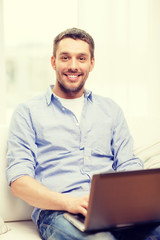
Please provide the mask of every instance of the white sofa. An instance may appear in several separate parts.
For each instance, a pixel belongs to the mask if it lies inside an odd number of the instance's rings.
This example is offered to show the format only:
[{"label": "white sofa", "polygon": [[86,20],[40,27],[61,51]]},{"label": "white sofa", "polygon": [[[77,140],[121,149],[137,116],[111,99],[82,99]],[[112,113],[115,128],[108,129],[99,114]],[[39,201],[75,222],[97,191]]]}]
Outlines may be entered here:
[{"label": "white sofa", "polygon": [[[8,125],[1,125],[0,128],[0,203],[0,239],[5,240],[17,240],[22,239],[24,240],[41,239],[38,232],[37,228],[31,220],[32,207],[27,204],[23,201],[13,196],[12,195],[10,189],[7,184],[5,175],[6,161],[7,141],[8,129]],[[143,159],[145,164],[145,168],[151,168],[160,167],[160,126],[159,128],[160,119],[146,119],[140,118],[136,119],[132,118],[127,118],[131,132],[135,140],[135,146],[137,154]]]}]

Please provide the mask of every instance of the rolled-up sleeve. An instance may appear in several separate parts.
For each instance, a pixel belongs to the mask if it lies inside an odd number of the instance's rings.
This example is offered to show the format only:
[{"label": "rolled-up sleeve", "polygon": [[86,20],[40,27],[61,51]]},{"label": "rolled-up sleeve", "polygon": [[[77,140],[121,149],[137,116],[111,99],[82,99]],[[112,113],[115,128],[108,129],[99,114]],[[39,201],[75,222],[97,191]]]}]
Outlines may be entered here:
[{"label": "rolled-up sleeve", "polygon": [[124,117],[123,113],[120,109],[116,117],[115,122],[115,127],[113,133],[112,149],[114,153],[114,162],[113,166],[115,170],[119,171],[124,170],[135,170],[142,169],[143,167],[143,163],[141,159],[140,159],[136,156],[135,155],[133,151],[133,139],[131,135],[130,134],[127,123]]},{"label": "rolled-up sleeve", "polygon": [[37,147],[35,143],[35,132],[33,127],[29,109],[26,105],[22,104],[18,106],[18,107],[13,114],[10,126],[9,134],[8,139],[8,143],[7,160],[8,166],[6,170],[6,175],[9,186],[10,185],[12,181],[13,181],[22,176],[27,175],[34,177],[35,175],[36,159],[37,151]]}]

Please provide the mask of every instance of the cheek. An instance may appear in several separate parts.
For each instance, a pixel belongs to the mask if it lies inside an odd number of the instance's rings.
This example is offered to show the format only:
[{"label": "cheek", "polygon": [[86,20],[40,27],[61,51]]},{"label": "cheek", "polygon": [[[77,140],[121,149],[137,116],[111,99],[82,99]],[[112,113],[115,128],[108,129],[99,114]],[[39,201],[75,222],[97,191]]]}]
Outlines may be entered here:
[{"label": "cheek", "polygon": [[83,67],[83,71],[87,76],[91,70],[92,69],[88,66],[84,68]]},{"label": "cheek", "polygon": [[67,67],[66,64],[62,63],[60,64],[58,64],[57,67],[57,71],[62,72],[66,71]]},{"label": "cheek", "polygon": [[63,70],[62,66],[58,64],[57,66],[56,64],[56,68],[55,71],[56,69],[56,74],[60,74],[64,71]]}]

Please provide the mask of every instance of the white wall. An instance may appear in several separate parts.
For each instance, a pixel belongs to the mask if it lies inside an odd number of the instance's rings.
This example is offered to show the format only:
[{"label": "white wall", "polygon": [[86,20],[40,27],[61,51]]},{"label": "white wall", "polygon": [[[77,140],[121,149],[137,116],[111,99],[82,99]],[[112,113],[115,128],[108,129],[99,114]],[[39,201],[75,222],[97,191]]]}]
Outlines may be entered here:
[{"label": "white wall", "polygon": [[[87,82],[87,87],[99,94],[110,97],[120,104],[126,115],[131,131],[139,143],[153,141],[160,137],[160,129],[159,125],[160,119],[160,96],[159,92],[160,86],[160,0],[100,0],[96,1],[90,0],[53,0],[41,1],[37,0],[31,1],[23,1],[19,0],[11,1],[5,0],[5,14],[4,18],[5,22],[5,49],[6,55],[13,59],[17,59],[17,67],[22,63],[20,70],[17,75],[15,88],[8,89],[9,87],[7,83],[7,93],[10,96],[11,102],[15,104],[22,101],[26,93],[32,89],[32,92],[44,90],[48,83],[54,81],[54,75],[50,66],[50,58],[52,51],[52,42],[54,37],[61,31],[69,27],[77,27],[82,28],[90,33],[94,37],[96,48],[95,54],[96,60],[96,65]],[[0,65],[2,68],[0,79],[1,86],[0,90],[1,116],[0,121],[3,121],[5,108],[5,81],[3,68],[4,64],[3,30],[2,14],[0,14],[1,19],[0,25]],[[34,45],[38,48],[29,50],[22,47]],[[28,62],[30,63],[35,59],[34,64],[28,68]],[[0,13],[2,13],[2,0],[0,0]],[[32,69],[32,74],[28,75],[30,70],[21,71],[24,69]],[[14,50],[17,54],[14,58]]]},{"label": "white wall", "polygon": [[3,11],[2,0],[0,0],[0,124],[1,124],[5,123],[6,119],[6,99],[5,95],[6,91],[6,86],[4,78],[4,60],[4,46],[3,29]]},{"label": "white wall", "polygon": [[91,75],[87,85],[96,92],[114,99],[123,109],[125,113],[132,133],[137,142],[142,145],[154,141],[160,137],[160,129],[159,125],[160,121],[160,46],[160,0],[101,0],[97,1],[87,0],[79,0],[79,26],[89,32],[94,37],[96,44],[96,64],[94,72]]},{"label": "white wall", "polygon": [[12,1],[8,0],[1,0],[4,4],[3,13],[4,11],[4,24],[5,50],[6,70],[7,92],[7,101],[9,107],[13,107],[30,96],[39,92],[44,91],[50,82],[54,82],[54,75],[51,67],[50,60],[52,54],[53,42],[53,38],[60,32],[67,28],[77,26],[78,16],[77,12],[78,12],[77,0],[48,0],[44,1],[34,0],[16,0]]},{"label": "white wall", "polygon": [[79,26],[85,29],[93,35],[96,43],[96,65],[94,75],[88,84],[98,92],[102,93],[105,95],[113,97],[121,103],[129,115],[147,116],[151,114],[156,116],[160,114],[160,109],[156,103],[160,103],[160,95],[159,93],[160,83],[159,79],[160,75],[160,26],[159,28],[160,20],[160,0],[101,0],[97,1],[87,0],[80,0]]}]

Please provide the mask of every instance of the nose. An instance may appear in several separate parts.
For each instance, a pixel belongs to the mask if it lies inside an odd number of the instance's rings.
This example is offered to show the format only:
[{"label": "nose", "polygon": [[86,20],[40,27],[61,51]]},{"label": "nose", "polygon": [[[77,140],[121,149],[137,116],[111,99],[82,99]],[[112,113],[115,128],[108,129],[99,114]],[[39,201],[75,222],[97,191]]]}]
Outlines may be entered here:
[{"label": "nose", "polygon": [[77,58],[71,58],[69,62],[69,69],[72,71],[77,71],[78,69],[78,63],[76,59]]}]

